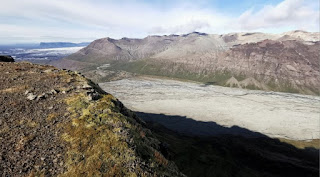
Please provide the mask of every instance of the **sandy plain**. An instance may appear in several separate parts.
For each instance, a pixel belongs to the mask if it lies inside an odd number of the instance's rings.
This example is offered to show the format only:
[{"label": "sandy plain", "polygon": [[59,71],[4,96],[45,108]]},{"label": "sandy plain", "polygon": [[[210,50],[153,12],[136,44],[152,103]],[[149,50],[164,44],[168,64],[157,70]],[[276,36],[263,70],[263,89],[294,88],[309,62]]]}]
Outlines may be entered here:
[{"label": "sandy plain", "polygon": [[247,129],[251,131],[258,132],[273,138],[282,138],[294,140],[308,140],[320,138],[320,97],[307,95],[273,92],[269,92],[254,90],[249,90],[208,85],[197,83],[147,77],[136,77],[132,78],[109,82],[99,84],[103,89],[117,97],[125,106],[134,111],[157,114],[174,115],[184,116],[197,121],[206,122],[214,122],[224,127],[238,126]]}]

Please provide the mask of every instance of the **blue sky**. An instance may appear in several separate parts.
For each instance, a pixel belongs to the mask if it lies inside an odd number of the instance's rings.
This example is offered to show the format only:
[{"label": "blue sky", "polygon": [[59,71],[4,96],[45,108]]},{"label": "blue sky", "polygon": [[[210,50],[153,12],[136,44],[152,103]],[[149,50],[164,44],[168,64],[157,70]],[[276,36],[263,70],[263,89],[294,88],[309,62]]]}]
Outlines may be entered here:
[{"label": "blue sky", "polygon": [[198,31],[208,33],[219,33],[261,31],[261,32],[278,33],[294,30],[319,31],[319,0],[194,0],[85,0],[11,0],[2,3],[0,10],[0,44],[29,43],[34,43],[44,41],[69,41],[73,42],[90,41],[98,38],[107,37],[117,38],[128,37],[142,38],[149,35],[178,34],[188,33],[194,31]]}]

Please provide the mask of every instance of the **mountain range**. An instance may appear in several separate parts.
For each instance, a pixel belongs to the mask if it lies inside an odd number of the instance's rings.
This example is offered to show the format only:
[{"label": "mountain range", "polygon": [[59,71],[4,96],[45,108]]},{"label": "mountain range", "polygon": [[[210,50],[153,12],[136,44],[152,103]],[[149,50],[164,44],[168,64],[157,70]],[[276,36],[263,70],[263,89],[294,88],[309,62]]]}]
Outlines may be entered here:
[{"label": "mountain range", "polygon": [[[75,53],[61,60],[50,63],[58,67],[79,70],[89,77],[96,81],[106,81],[113,77],[115,72],[122,71],[139,74],[163,76],[197,81],[224,86],[244,88],[318,95],[318,89],[320,85],[319,59],[320,55],[319,50],[320,45],[319,38],[319,33],[315,33],[297,30],[280,34],[252,33],[209,34],[196,32],[180,35],[149,36],[142,39],[123,38],[118,40],[110,38],[104,38],[96,40],[91,43],[86,47]],[[109,66],[101,69],[101,66]],[[110,71],[113,75],[109,75]]]}]

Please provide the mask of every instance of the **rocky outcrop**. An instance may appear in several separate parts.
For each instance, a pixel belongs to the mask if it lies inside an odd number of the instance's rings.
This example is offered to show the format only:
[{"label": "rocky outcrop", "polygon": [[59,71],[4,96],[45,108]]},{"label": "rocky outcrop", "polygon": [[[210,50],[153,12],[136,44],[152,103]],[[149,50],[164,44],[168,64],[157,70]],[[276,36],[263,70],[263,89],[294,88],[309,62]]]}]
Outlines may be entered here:
[{"label": "rocky outcrop", "polygon": [[4,55],[0,55],[0,62],[14,62],[14,58],[13,58],[10,56]]},{"label": "rocky outcrop", "polygon": [[236,78],[232,76],[230,79],[228,79],[225,85],[231,87],[235,87],[242,88],[240,83],[239,82]]},{"label": "rocky outcrop", "polygon": [[80,73],[67,70],[59,70],[50,66],[44,66],[27,63],[0,63],[0,176],[184,176],[179,171],[174,163],[170,161],[162,154],[161,143],[135,114],[123,106],[121,102],[111,95],[105,92],[97,85],[84,77]]}]

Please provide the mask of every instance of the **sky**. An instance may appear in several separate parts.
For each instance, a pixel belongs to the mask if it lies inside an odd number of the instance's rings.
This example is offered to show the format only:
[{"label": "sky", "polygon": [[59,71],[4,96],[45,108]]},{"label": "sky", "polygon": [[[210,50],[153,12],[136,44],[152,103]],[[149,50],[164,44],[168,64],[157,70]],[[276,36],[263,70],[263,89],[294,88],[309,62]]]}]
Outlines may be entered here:
[{"label": "sky", "polygon": [[149,35],[182,34],[189,33],[195,31],[213,34],[223,34],[233,32],[252,32],[254,31],[272,33],[280,33],[293,30],[302,30],[315,32],[319,32],[319,0],[22,0],[2,0],[0,8],[0,44],[32,43],[65,41],[72,42],[89,42],[99,38],[108,37],[119,39],[123,37],[142,38]]}]

